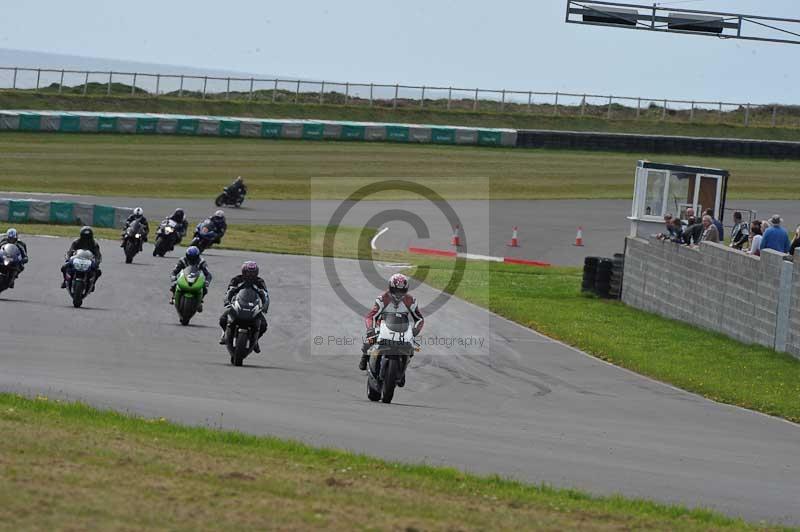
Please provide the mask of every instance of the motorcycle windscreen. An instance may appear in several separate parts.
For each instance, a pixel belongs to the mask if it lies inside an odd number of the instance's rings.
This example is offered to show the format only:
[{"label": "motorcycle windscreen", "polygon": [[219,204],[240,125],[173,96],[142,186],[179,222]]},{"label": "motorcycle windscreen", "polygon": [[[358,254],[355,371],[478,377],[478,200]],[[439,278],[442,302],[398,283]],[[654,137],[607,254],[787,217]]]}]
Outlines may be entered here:
[{"label": "motorcycle windscreen", "polygon": [[251,288],[246,288],[239,291],[235,298],[234,308],[237,318],[244,320],[251,320],[255,318],[261,310],[261,300],[256,291]]},{"label": "motorcycle windscreen", "polygon": [[16,260],[20,257],[21,253],[19,249],[15,244],[11,243],[7,243],[0,248],[0,254],[3,258],[7,258]]},{"label": "motorcycle windscreen", "polygon": [[198,280],[201,274],[200,269],[196,266],[192,265],[185,268],[182,273],[188,285],[193,285]]},{"label": "motorcycle windscreen", "polygon": [[406,313],[386,313],[380,323],[379,340],[384,340],[394,342],[404,342],[409,343],[413,339],[412,324]]}]

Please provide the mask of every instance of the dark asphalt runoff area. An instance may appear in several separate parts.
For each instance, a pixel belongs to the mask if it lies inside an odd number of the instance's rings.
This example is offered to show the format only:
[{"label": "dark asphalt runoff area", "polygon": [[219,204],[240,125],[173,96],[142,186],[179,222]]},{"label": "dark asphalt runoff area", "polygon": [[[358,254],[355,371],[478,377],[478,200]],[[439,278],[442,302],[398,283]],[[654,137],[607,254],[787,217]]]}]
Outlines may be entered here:
[{"label": "dark asphalt runoff area", "polygon": [[[318,258],[210,250],[206,258],[215,276],[204,312],[183,328],[168,303],[168,275],[180,250],[163,259],[153,258],[149,246],[127,266],[117,243],[103,241],[104,275],[82,309],[74,309],[60,283],[59,270],[68,239],[27,237],[31,262],[14,289],[0,295],[0,389],[84,401],[96,406],[187,423],[293,438],[315,445],[343,448],[394,460],[452,466],[478,473],[496,473],[534,482],[712,508],[733,516],[800,525],[800,427],[789,422],[704,399],[605,363],[455,298],[429,316],[423,334],[424,350],[413,359],[406,388],[398,390],[393,405],[373,404],[366,399],[364,374],[356,370],[362,321],[333,291]],[[217,344],[223,287],[245,259],[257,259],[273,297],[262,354],[246,359],[247,367],[231,368],[225,349]],[[363,279],[358,261],[336,260],[341,285],[366,306],[378,292]],[[424,286],[415,291],[424,309],[437,295],[432,288]]]}]

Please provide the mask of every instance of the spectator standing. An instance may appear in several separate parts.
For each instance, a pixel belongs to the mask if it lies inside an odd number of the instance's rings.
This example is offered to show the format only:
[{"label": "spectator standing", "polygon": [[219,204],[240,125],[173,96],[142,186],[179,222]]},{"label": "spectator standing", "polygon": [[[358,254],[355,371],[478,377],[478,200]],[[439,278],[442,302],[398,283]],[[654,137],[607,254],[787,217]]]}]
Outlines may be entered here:
[{"label": "spectator standing", "polygon": [[710,208],[705,210],[704,214],[710,216],[713,224],[717,228],[718,241],[724,240],[724,232],[722,223],[714,217],[714,210]]},{"label": "spectator standing", "polygon": [[683,233],[684,243],[688,245],[697,244],[701,241],[702,234],[704,229],[701,223],[698,223],[694,216],[690,216],[687,221],[688,224]]},{"label": "spectator standing", "polygon": [[682,221],[678,217],[672,218],[672,235],[669,240],[676,243],[685,244],[684,235],[684,229]]},{"label": "spectator standing", "polygon": [[750,245],[748,253],[753,255],[760,256],[760,252],[762,236],[762,222],[759,220],[755,220],[751,223],[750,232]]},{"label": "spectator standing", "polygon": [[782,221],[779,215],[775,214],[770,220],[771,227],[764,232],[761,243],[761,249],[771,249],[781,253],[788,254],[791,246],[787,231],[780,225]]},{"label": "spectator standing", "polygon": [[672,222],[674,217],[669,213],[664,215],[665,231],[655,236],[660,240],[669,240],[673,237],[674,231]]},{"label": "spectator standing", "polygon": [[748,240],[749,235],[748,224],[743,222],[741,212],[737,211],[733,213],[734,226],[732,230],[730,247],[741,251],[743,247]]},{"label": "spectator standing", "polygon": [[717,228],[713,222],[714,221],[711,215],[705,214],[702,219],[702,224],[703,230],[700,242],[719,242],[719,234]]}]

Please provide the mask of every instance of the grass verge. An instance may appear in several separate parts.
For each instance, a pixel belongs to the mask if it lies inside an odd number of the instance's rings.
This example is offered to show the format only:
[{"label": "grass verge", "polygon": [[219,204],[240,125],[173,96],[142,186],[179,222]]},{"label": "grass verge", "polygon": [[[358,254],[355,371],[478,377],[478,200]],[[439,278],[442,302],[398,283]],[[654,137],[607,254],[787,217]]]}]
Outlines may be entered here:
[{"label": "grass verge", "polygon": [[[493,263],[470,263],[454,295],[485,307],[500,315],[578,348],[599,358],[717,401],[737,405],[800,423],[800,361],[789,355],[759,346],[743,344],[718,333],[711,332],[629,307],[618,301],[610,301],[584,295],[580,292],[581,272],[580,268],[550,268],[544,269]],[[425,278],[427,283],[442,289],[450,278],[452,260],[425,260],[430,270]]]},{"label": "grass verge", "polygon": [[690,122],[688,110],[677,112],[670,111],[663,121],[661,107],[643,107],[640,120],[632,119],[636,109],[617,107],[612,111],[616,118],[607,119],[607,106],[587,106],[588,116],[575,116],[580,112],[578,106],[561,108],[561,114],[555,114],[552,105],[535,105],[530,109],[517,107],[517,112],[503,112],[487,109],[476,111],[469,109],[419,109],[415,103],[412,107],[401,105],[397,109],[375,106],[320,105],[314,96],[314,103],[298,104],[281,102],[209,99],[198,98],[106,96],[104,84],[99,87],[104,93],[85,96],[65,94],[12,91],[0,91],[0,109],[83,110],[92,111],[139,112],[272,118],[301,118],[333,120],[429,124],[583,131],[596,131],[731,138],[746,138],[780,140],[800,140],[797,111],[791,107],[782,107],[778,110],[780,123],[785,121],[789,127],[770,127],[772,119],[770,107],[751,111],[751,127],[743,127],[744,109],[728,112],[721,117],[715,112],[696,112],[694,121]]},{"label": "grass verge", "polygon": [[599,498],[575,491],[532,486],[495,477],[478,477],[447,468],[398,464],[335,450],[317,449],[296,442],[211,429],[180,426],[161,419],[141,419],[41,397],[30,399],[0,393],[0,433],[14,436],[0,438],[0,528],[11,530],[52,529],[138,530],[149,529],[192,530],[295,530],[322,529],[466,530],[574,529],[593,530],[643,529],[654,530],[753,530],[754,526],[710,512],[617,497]]},{"label": "grass verge", "polygon": [[[729,190],[730,199],[800,199],[800,161],[707,157],[671,157],[667,155],[450,146],[246,139],[23,133],[4,132],[0,134],[0,190],[139,197],[145,189],[161,197],[188,198],[212,198],[237,175],[245,176],[252,199],[309,199],[311,191],[310,180],[314,178],[314,199],[340,199],[360,186],[387,178],[403,178],[429,186],[449,199],[614,199],[631,197],[636,159],[643,158],[725,168],[732,172]],[[374,195],[370,199],[419,199],[416,195],[394,192],[389,195]]]}]

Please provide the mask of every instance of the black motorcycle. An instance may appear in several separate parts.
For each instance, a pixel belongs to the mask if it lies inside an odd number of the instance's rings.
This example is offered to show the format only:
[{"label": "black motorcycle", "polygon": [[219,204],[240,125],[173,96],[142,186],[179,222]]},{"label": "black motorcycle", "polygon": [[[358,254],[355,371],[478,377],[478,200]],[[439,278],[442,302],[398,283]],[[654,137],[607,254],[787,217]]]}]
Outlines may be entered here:
[{"label": "black motorcycle", "polygon": [[153,256],[163,257],[168,252],[172,251],[182,237],[179,230],[178,223],[171,219],[167,218],[161,222],[157,231],[154,245]]},{"label": "black motorcycle", "polygon": [[245,194],[240,193],[239,191],[232,190],[231,187],[225,187],[222,192],[215,200],[216,207],[229,206],[240,208],[245,198]]},{"label": "black motorcycle", "polygon": [[17,276],[22,266],[22,254],[18,246],[12,243],[8,243],[0,247],[0,292],[10,288],[11,284]]},{"label": "black motorcycle", "polygon": [[138,220],[134,220],[125,231],[123,238],[123,248],[125,255],[125,262],[128,264],[132,263],[134,256],[141,251],[144,239],[146,235],[145,233],[143,224]]},{"label": "black motorcycle", "polygon": [[97,267],[97,263],[94,254],[88,250],[78,250],[73,256],[68,259],[67,278],[66,277],[67,284],[66,288],[72,299],[74,307],[80,307],[84,299],[91,293],[95,278]]},{"label": "black motorcycle", "polygon": [[381,401],[385,403],[391,403],[396,387],[403,387],[405,383],[405,374],[408,364],[414,353],[419,347],[414,340],[413,331],[413,325],[406,312],[387,312],[381,321],[377,340],[368,353],[370,354],[367,375],[367,396],[372,401]]},{"label": "black motorcycle", "polygon": [[259,317],[264,309],[261,298],[256,290],[250,287],[246,287],[239,291],[231,304],[231,311],[228,318],[227,333],[227,349],[230,355],[231,364],[235,366],[242,366],[244,360],[252,351],[258,339],[259,329]]}]

